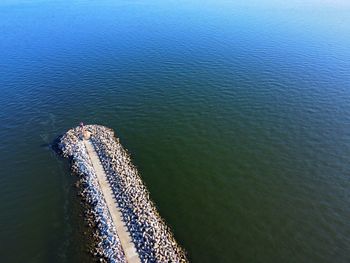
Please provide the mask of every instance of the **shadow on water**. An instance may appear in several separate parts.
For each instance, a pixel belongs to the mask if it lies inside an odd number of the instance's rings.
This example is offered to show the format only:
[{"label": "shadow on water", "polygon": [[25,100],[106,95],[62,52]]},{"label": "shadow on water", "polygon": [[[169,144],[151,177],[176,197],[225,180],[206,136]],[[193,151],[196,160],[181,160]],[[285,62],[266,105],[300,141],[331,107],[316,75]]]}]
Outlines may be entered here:
[{"label": "shadow on water", "polygon": [[57,155],[62,156],[62,151],[59,146],[59,145],[61,141],[62,136],[63,138],[63,134],[55,138],[52,142],[48,144],[43,144],[39,146],[45,148],[50,149],[57,154]]}]

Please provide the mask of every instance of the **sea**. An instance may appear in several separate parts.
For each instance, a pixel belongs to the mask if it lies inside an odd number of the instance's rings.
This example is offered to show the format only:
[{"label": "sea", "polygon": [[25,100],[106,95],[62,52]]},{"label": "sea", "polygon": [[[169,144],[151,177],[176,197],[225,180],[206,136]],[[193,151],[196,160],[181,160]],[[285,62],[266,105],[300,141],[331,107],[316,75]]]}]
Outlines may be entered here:
[{"label": "sea", "polygon": [[94,262],[94,258],[87,252],[90,241],[80,198],[74,185],[77,179],[70,171],[68,162],[53,151],[52,144],[56,138],[80,122],[105,125],[113,129],[129,151],[161,215],[171,228],[177,240],[186,251],[191,262],[198,263],[264,262],[350,263],[350,2],[345,0],[260,0],[175,0],[1,0],[0,8],[0,261],[5,263]]}]

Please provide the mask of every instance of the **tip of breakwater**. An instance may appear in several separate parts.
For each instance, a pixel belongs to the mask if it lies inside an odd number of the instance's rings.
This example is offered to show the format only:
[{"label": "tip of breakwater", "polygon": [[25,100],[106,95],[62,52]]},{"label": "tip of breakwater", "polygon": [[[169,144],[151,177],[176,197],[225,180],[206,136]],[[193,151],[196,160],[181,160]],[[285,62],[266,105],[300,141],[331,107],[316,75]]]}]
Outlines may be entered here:
[{"label": "tip of breakwater", "polygon": [[105,194],[101,188],[97,174],[84,142],[84,138],[89,141],[97,155],[102,166],[106,181],[110,187],[111,193],[120,212],[122,220],[126,227],[141,262],[188,262],[185,252],[176,241],[170,229],[160,216],[154,204],[150,198],[149,193],[129,155],[122,145],[112,129],[99,125],[82,125],[69,130],[55,141],[56,152],[70,159],[72,170],[79,175],[79,184],[80,194],[87,205],[88,220],[94,229],[95,250],[93,254],[101,260],[108,262],[127,262],[126,257],[113,217],[107,203]]}]

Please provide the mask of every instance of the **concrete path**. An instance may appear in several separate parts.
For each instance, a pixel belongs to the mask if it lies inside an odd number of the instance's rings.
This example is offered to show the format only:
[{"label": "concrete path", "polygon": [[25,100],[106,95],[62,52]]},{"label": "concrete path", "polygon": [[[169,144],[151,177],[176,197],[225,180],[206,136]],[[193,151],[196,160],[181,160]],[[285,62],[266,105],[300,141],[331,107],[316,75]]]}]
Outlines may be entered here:
[{"label": "concrete path", "polygon": [[95,171],[103,194],[110,213],[115,226],[117,231],[118,236],[121,242],[121,245],[123,249],[128,263],[141,263],[141,261],[127,229],[127,228],[122,220],[122,214],[118,207],[111,188],[109,183],[105,172],[98,156],[90,140],[83,140]]}]

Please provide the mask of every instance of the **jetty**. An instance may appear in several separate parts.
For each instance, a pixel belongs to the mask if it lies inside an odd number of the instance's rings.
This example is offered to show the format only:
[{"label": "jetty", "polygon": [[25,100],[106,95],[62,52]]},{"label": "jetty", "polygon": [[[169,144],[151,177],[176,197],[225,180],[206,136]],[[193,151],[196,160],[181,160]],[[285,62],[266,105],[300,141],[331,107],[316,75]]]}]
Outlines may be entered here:
[{"label": "jetty", "polygon": [[118,207],[117,203],[113,196],[113,193],[104,170],[101,163],[99,158],[96,153],[90,140],[85,140],[84,138],[84,143],[91,161],[93,167],[102,192],[115,227],[127,262],[130,263],[140,263],[141,261],[127,229],[125,225],[122,220],[122,214]]},{"label": "jetty", "polygon": [[154,204],[151,200],[146,187],[142,181],[135,166],[132,164],[130,156],[120,143],[118,138],[114,135],[114,131],[106,127],[98,125],[86,125],[68,130],[61,138],[58,146],[63,156],[70,159],[73,172],[79,176],[79,190],[83,200],[87,207],[87,214],[86,218],[93,230],[94,246],[93,254],[102,262],[126,262],[130,263],[153,262],[188,262],[185,252],[176,242],[170,229],[158,213]]}]

